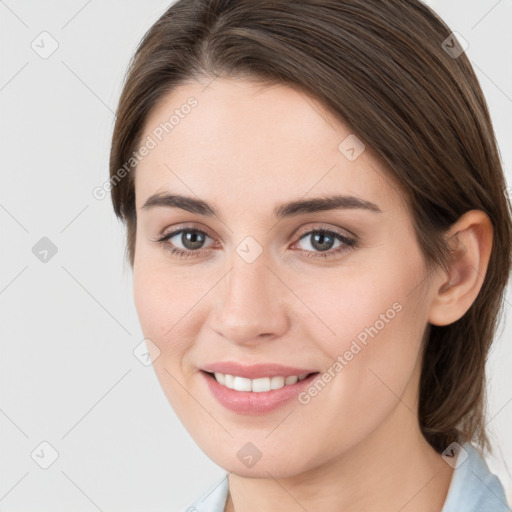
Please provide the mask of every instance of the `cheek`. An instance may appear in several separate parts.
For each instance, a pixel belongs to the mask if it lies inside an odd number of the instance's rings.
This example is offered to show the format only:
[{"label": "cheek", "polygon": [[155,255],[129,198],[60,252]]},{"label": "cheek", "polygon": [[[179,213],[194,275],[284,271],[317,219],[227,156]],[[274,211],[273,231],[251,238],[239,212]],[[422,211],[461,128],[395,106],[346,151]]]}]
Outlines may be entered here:
[{"label": "cheek", "polygon": [[191,414],[190,410],[190,396],[183,388],[188,386],[187,377],[186,359],[188,350],[193,346],[194,341],[190,331],[190,324],[187,320],[186,311],[198,300],[192,296],[189,301],[185,292],[169,271],[150,264],[142,264],[134,265],[133,281],[134,301],[143,335],[156,345],[158,356],[153,360],[152,367],[169,402],[173,408],[180,416],[184,424],[188,424],[188,418]]},{"label": "cheek", "polygon": [[151,339],[158,347],[162,353],[173,352],[178,348],[179,333],[182,327],[179,320],[185,313],[184,307],[191,302],[187,297],[187,289],[182,287],[173,273],[147,262],[138,262],[134,267],[133,282],[134,301],[142,331],[145,337]]},{"label": "cheek", "polygon": [[[342,451],[362,440],[381,425],[396,407],[401,407],[400,399],[413,410],[414,406],[409,394],[409,385],[418,360],[423,324],[426,320],[422,304],[411,290],[411,283],[416,282],[417,274],[412,267],[405,266],[393,273],[371,274],[367,268],[364,274],[346,276],[336,285],[326,281],[322,294],[303,295],[305,301],[332,330],[333,334],[314,316],[308,322],[308,335],[325,357],[322,383],[305,391],[307,395],[302,397],[302,411],[307,418],[315,418],[314,422],[304,424],[303,434],[314,443],[316,452],[327,456],[330,451]],[[330,441],[318,439],[317,432],[325,432]]]},{"label": "cheek", "polygon": [[394,258],[394,254],[390,254],[387,261],[382,258],[374,260],[363,266],[355,266],[350,268],[330,269],[322,275],[318,274],[312,279],[297,278],[294,282],[294,292],[309,307],[297,309],[296,314],[300,312],[300,323],[310,330],[311,339],[318,340],[325,352],[334,356],[348,349],[352,340],[357,339],[363,343],[377,337],[391,339],[398,344],[409,329],[414,327],[423,306],[419,300],[419,290],[413,291],[420,281],[421,265],[413,260],[403,261]]},{"label": "cheek", "polygon": [[161,341],[162,332],[164,325],[164,321],[167,299],[162,293],[161,285],[157,279],[155,273],[140,265],[136,265],[134,270],[133,279],[134,302],[144,336],[151,339],[155,342]]},{"label": "cheek", "polygon": [[297,292],[315,314],[303,321],[309,337],[326,356],[327,364],[324,370],[335,376],[327,384],[340,399],[340,403],[352,404],[357,411],[358,403],[374,403],[381,411],[397,400],[395,394],[402,394],[414,370],[421,346],[421,338],[427,323],[427,312],[426,303],[421,296],[422,260],[418,252],[408,252],[406,257],[398,251],[392,251],[360,268],[355,268],[317,280],[314,287],[301,286]]},{"label": "cheek", "polygon": [[155,344],[160,351],[160,357],[154,363],[155,369],[164,364],[170,370],[186,373],[190,371],[187,357],[190,349],[194,346],[207,317],[207,303],[204,299],[222,275],[218,272],[201,274],[196,268],[171,266],[160,258],[144,259],[141,256],[134,266],[133,281],[134,302],[143,334]]}]

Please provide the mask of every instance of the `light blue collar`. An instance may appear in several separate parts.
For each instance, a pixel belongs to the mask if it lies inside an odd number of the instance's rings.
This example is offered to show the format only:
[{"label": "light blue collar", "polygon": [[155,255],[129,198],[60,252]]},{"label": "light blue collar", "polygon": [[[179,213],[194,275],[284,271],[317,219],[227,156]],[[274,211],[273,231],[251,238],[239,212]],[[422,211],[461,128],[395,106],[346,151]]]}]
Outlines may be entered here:
[{"label": "light blue collar", "polygon": [[[497,476],[491,473],[485,461],[479,452],[469,443],[465,443],[458,454],[448,494],[441,512],[510,512],[511,510],[507,505],[503,488]],[[461,462],[458,466],[458,458]]]}]

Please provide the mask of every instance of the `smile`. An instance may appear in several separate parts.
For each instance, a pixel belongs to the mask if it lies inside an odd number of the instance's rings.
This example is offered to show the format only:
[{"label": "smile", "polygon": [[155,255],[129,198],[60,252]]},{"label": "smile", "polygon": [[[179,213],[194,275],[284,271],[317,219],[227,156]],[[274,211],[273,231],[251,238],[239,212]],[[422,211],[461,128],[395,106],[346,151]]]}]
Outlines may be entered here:
[{"label": "smile", "polygon": [[217,382],[226,387],[235,391],[266,392],[273,390],[279,389],[285,386],[293,385],[298,381],[305,379],[309,374],[306,373],[298,376],[277,376],[252,379],[226,374],[219,372],[214,372],[213,375]]},{"label": "smile", "polygon": [[[299,375],[264,377],[251,379],[218,372],[208,372],[201,369],[200,373],[210,394],[223,406],[227,409],[238,414],[251,415],[260,415],[269,413],[295,401],[298,395],[311,385],[320,374],[319,372],[309,373]],[[220,379],[224,379],[224,383],[220,383]]]}]

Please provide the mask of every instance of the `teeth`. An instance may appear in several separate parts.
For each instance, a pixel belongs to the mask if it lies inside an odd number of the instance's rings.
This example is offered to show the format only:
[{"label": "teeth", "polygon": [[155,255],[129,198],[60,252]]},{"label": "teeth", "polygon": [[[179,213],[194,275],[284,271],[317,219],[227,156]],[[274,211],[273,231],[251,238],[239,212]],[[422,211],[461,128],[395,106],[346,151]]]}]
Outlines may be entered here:
[{"label": "teeth", "polygon": [[291,385],[306,378],[307,373],[299,376],[289,376],[287,377],[277,376],[269,378],[264,378],[250,379],[218,372],[214,372],[214,376],[219,383],[231,389],[238,391],[264,392],[281,388],[287,385]]}]

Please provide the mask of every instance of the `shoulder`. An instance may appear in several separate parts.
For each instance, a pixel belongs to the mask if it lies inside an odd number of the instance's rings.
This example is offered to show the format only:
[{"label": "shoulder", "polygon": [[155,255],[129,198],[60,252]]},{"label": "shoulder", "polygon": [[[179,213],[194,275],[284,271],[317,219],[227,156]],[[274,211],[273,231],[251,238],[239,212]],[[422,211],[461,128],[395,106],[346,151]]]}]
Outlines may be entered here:
[{"label": "shoulder", "polygon": [[503,487],[497,476],[490,471],[484,459],[478,450],[469,443],[465,443],[460,449],[454,464],[454,471],[446,500],[442,512],[458,512],[462,509],[466,512],[511,512],[507,503]]},{"label": "shoulder", "polygon": [[185,508],[178,512],[224,512],[225,505],[227,500],[228,492],[228,472],[221,479],[217,479],[210,487]]}]

